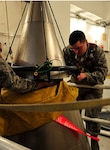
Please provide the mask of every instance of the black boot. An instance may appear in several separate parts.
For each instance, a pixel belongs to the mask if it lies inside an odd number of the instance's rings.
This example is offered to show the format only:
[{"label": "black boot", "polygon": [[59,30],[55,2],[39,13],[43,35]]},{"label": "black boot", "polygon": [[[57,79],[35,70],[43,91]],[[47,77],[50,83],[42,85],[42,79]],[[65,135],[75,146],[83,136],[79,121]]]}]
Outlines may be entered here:
[{"label": "black boot", "polygon": [[99,145],[98,141],[91,139],[91,150],[99,150]]}]

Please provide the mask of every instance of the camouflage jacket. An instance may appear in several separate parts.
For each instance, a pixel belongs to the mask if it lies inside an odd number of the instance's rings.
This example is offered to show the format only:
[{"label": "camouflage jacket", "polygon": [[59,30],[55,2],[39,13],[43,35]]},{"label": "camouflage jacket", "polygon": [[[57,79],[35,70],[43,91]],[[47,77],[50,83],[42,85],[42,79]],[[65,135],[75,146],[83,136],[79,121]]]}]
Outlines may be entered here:
[{"label": "camouflage jacket", "polygon": [[82,68],[82,70],[86,73],[87,77],[88,78],[81,80],[83,81],[78,82],[73,73],[72,75],[72,72],[68,72],[76,79],[73,81],[78,84],[94,85],[99,84],[103,84],[105,79],[107,75],[108,70],[107,66],[107,62],[106,60],[104,51],[97,46],[97,45],[89,43],[88,49],[87,50],[85,54],[81,57],[77,56],[72,49],[68,46],[63,49],[65,61],[66,61],[66,65],[71,66],[75,66],[81,68]]},{"label": "camouflage jacket", "polygon": [[15,73],[11,67],[6,61],[1,58],[0,59],[0,85],[1,89],[2,87],[13,90],[14,91],[21,93],[23,93],[35,90],[37,88],[36,86],[36,82],[31,80],[22,78],[15,74]]}]

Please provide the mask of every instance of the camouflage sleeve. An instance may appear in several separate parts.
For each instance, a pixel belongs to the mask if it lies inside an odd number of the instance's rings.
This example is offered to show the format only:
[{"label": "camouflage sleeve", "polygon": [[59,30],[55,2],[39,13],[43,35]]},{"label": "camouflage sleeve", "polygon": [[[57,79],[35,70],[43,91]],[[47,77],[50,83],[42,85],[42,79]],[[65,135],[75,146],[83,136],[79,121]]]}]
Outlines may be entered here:
[{"label": "camouflage sleeve", "polygon": [[36,84],[37,83],[31,80],[22,78],[16,75],[14,71],[13,70],[10,65],[1,58],[0,59],[0,86],[3,87],[7,88],[20,93],[23,93],[35,90],[37,88]]},{"label": "camouflage sleeve", "polygon": [[94,68],[94,71],[91,73],[86,73],[87,77],[87,82],[91,84],[89,85],[102,84],[103,84],[108,72],[107,62],[105,56],[105,54],[103,50],[99,48],[97,48],[97,52],[95,60],[96,60]]},{"label": "camouflage sleeve", "polygon": [[70,50],[69,46],[68,46],[64,48],[63,51],[65,61],[66,65],[71,66],[72,64],[72,62],[70,60],[71,56],[70,58],[71,53],[70,55]]},{"label": "camouflage sleeve", "polygon": [[[70,47],[68,46],[63,49],[64,59],[67,66],[74,66],[73,61],[74,60],[71,60]],[[73,72],[68,70],[67,73],[69,75],[73,74],[71,73]]]}]

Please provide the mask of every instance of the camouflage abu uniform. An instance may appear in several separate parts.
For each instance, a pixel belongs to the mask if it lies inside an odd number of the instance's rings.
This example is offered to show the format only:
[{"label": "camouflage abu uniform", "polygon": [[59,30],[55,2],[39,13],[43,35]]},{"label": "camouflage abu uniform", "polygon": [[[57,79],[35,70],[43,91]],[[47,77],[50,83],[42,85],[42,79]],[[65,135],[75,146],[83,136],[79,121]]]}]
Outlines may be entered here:
[{"label": "camouflage abu uniform", "polygon": [[28,79],[24,79],[16,75],[12,68],[11,67],[6,61],[1,58],[0,59],[0,85],[1,89],[3,87],[10,89],[14,91],[16,91],[20,93],[23,93],[35,90],[37,89],[36,82],[33,81]]},{"label": "camouflage abu uniform", "polygon": [[[71,74],[72,74],[72,79],[73,77],[75,83],[80,84],[90,85],[103,84],[105,79],[107,75],[108,70],[107,67],[107,63],[105,57],[104,51],[100,49],[97,45],[88,43],[88,48],[86,52],[83,56],[79,56],[75,54],[73,50],[68,46],[64,48],[63,53],[64,51],[64,56],[66,63],[66,65],[70,66],[74,66],[81,67],[84,72],[85,72],[87,76],[88,77],[82,80],[83,81],[78,82],[76,76],[70,72],[68,73]],[[95,89],[79,88],[79,95],[78,100],[85,100],[90,99],[101,98],[103,93],[103,90],[101,89]],[[92,122],[86,122],[86,128],[88,132],[92,135],[96,136],[99,134],[100,130],[100,124]],[[98,115],[101,110],[102,109],[98,107],[96,108],[90,109],[86,109],[85,111],[85,115],[89,117],[98,117]]]}]

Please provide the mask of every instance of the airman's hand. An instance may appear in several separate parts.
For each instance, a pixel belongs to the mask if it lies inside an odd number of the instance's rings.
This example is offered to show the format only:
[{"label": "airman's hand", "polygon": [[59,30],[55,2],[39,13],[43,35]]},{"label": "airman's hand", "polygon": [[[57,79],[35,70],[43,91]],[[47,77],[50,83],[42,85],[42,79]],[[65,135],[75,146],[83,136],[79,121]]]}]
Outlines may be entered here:
[{"label": "airman's hand", "polygon": [[79,73],[81,74],[77,76],[77,80],[80,81],[86,78],[87,77],[85,73]]}]

